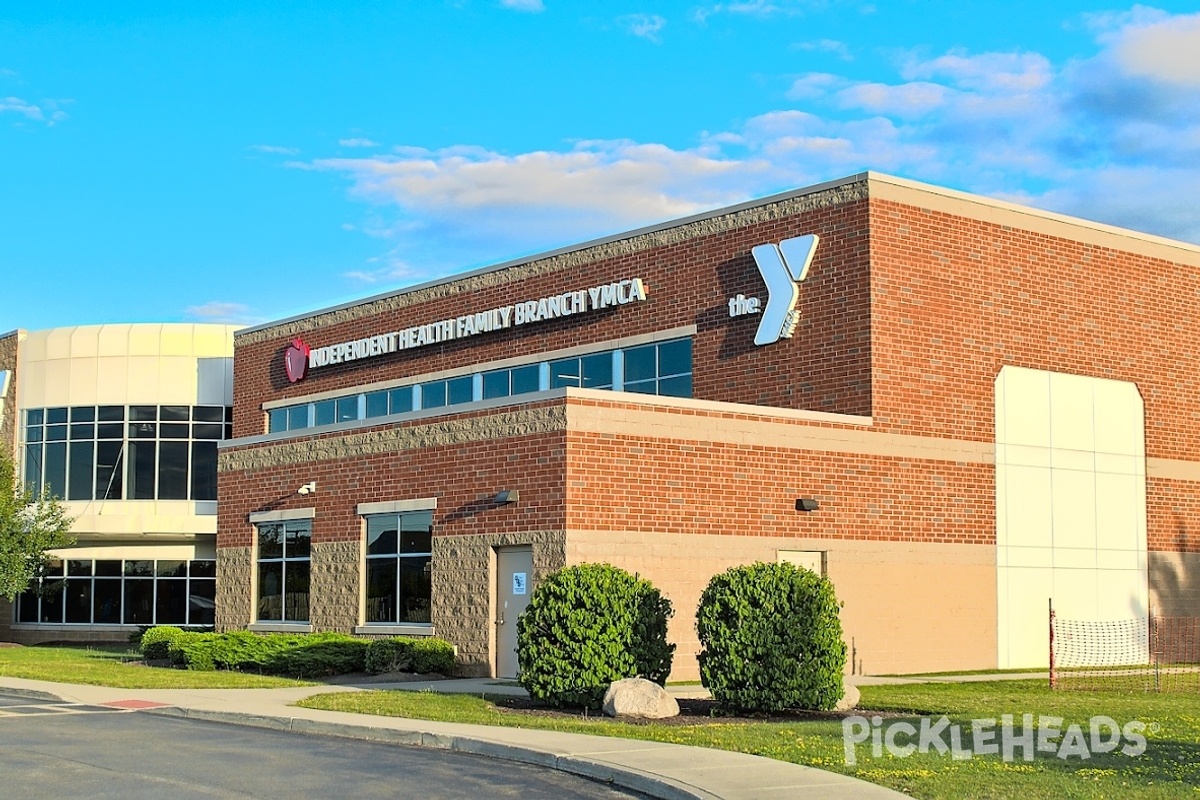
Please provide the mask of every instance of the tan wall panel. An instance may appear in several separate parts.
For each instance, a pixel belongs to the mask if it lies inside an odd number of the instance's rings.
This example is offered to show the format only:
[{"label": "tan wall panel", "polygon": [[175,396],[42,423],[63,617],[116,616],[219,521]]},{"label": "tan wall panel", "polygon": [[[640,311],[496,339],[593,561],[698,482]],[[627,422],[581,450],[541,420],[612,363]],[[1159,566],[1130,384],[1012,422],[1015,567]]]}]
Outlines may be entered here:
[{"label": "tan wall panel", "polygon": [[1149,551],[1148,556],[1148,566],[1151,608],[1153,613],[1166,616],[1200,616],[1200,553]]},{"label": "tan wall panel", "polygon": [[668,636],[678,645],[671,680],[695,680],[698,676],[695,612],[701,594],[711,576],[737,564],[777,560],[778,550],[826,551],[828,573],[843,604],[842,620],[844,635],[866,674],[993,668],[996,660],[995,567],[994,548],[981,545],[914,544],[790,538],[596,531],[570,531],[567,536],[566,563],[606,562],[637,573],[652,582],[670,599],[675,609]]}]

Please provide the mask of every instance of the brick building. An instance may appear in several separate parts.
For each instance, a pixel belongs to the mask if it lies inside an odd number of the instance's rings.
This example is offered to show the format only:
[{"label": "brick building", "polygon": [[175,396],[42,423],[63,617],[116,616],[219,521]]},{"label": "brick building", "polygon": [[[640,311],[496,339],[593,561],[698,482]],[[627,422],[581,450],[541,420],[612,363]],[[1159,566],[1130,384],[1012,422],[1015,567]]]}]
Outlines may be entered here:
[{"label": "brick building", "polygon": [[604,560],[647,576],[674,601],[677,679],[696,675],[694,606],[710,576],[733,564],[783,558],[825,571],[837,588],[854,669],[874,673],[1044,664],[1047,599],[1066,617],[1098,620],[1195,611],[1200,585],[1200,363],[1197,355],[1200,247],[872,173],[868,173],[240,331],[234,339],[234,438],[219,453],[217,628],[344,630],[366,635],[435,633],[454,642],[466,670],[512,676],[515,617],[542,574],[565,564]]}]

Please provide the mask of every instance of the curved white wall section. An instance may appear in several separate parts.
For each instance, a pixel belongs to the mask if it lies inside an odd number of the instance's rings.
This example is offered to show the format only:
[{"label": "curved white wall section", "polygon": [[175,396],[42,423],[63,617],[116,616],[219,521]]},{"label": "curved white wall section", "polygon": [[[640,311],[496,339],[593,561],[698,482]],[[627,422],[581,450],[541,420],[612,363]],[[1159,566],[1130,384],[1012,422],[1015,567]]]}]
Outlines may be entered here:
[{"label": "curved white wall section", "polygon": [[[998,646],[1000,668],[1044,667],[1048,665],[1048,600],[1052,597],[1058,618],[1074,620],[1144,620],[1148,611],[1145,444],[1143,401],[1134,383],[1005,366],[995,381],[996,437],[996,506]],[[1114,663],[1141,663],[1147,642],[1127,642],[1126,652],[1113,652]]]},{"label": "curved white wall section", "polygon": [[[22,441],[26,409],[87,406],[232,406],[233,333],[237,326],[198,324],[114,324],[108,325],[69,327],[29,332],[19,343],[17,374],[18,441]],[[201,535],[216,535],[215,501],[169,500],[108,500],[73,500],[66,504],[76,519],[74,530],[81,543],[112,537],[123,540],[179,540]]]}]

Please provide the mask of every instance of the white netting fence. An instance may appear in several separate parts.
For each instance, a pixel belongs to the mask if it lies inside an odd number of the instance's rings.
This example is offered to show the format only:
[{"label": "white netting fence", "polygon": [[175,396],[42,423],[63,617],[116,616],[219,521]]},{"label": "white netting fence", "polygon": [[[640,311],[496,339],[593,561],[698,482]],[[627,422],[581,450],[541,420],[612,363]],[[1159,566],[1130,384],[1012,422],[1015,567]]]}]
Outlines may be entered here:
[{"label": "white netting fence", "polygon": [[1149,613],[1146,617],[1122,620],[1100,621],[1061,619],[1050,609],[1051,660],[1050,679],[1052,689],[1091,691],[1111,690],[1116,691],[1200,692],[1200,617],[1169,617]]}]

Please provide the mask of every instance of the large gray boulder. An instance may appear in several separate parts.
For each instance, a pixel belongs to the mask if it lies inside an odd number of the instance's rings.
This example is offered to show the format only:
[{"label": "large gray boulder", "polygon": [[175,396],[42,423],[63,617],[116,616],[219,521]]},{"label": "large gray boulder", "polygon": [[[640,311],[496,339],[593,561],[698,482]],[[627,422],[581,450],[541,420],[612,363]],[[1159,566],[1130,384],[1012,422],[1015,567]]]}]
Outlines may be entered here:
[{"label": "large gray boulder", "polygon": [[835,706],[835,711],[846,711],[855,709],[861,700],[861,696],[859,690],[855,685],[844,682],[844,694],[842,698]]},{"label": "large gray boulder", "polygon": [[659,719],[677,716],[680,711],[678,703],[664,688],[653,682],[642,678],[628,678],[612,683],[605,694],[602,707],[605,714],[613,717],[620,716]]}]

